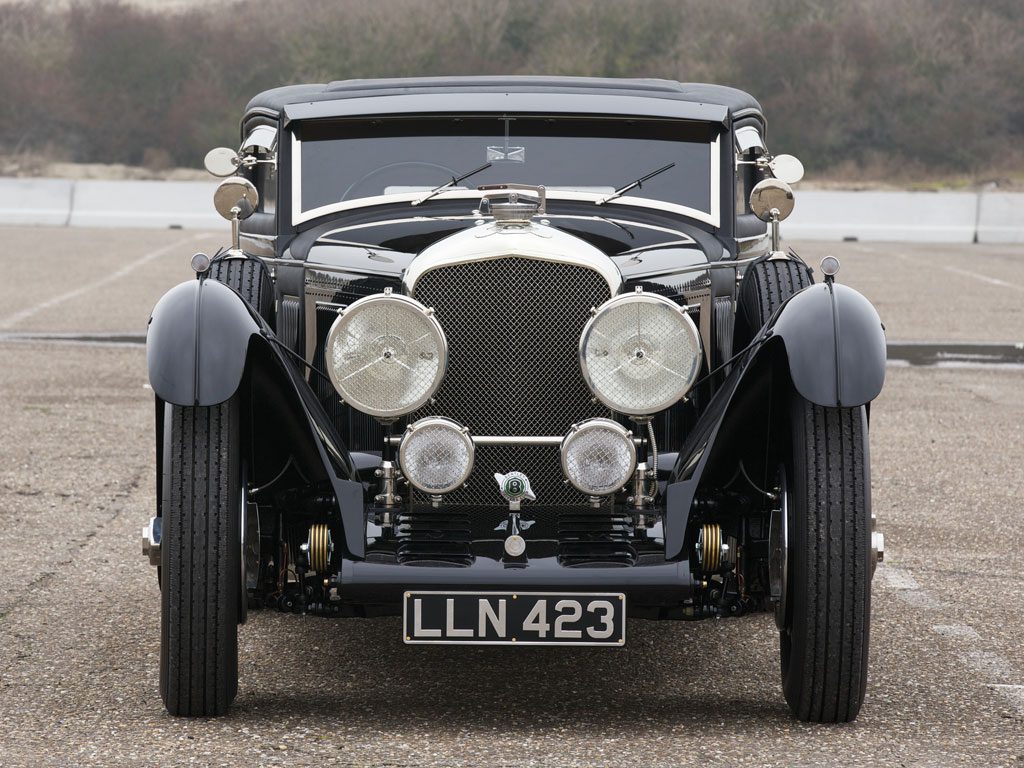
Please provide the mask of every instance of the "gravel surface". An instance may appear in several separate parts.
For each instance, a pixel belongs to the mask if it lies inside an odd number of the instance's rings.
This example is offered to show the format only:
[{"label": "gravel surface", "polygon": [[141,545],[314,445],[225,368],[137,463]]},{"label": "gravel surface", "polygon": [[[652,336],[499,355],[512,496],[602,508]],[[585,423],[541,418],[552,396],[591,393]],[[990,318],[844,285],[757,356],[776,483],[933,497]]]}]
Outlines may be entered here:
[{"label": "gravel surface", "polygon": [[[811,726],[791,721],[780,691],[777,634],[769,616],[691,624],[632,620],[626,649],[544,649],[409,647],[402,645],[398,618],[338,621],[260,612],[240,629],[240,691],[229,717],[185,722],[166,716],[157,693],[159,595],[154,572],[140,555],[139,530],[153,510],[152,393],[146,387],[145,351],[138,347],[0,342],[0,765],[238,765],[242,764],[440,766],[623,765],[1024,765],[1024,650],[1018,640],[1024,597],[1021,531],[1024,526],[1024,371],[889,367],[887,387],[872,409],[874,507],[887,540],[887,561],[876,573],[869,691],[859,720],[847,726]],[[187,260],[195,248],[215,246],[217,238],[185,232],[97,232],[11,228],[0,266],[17,280],[0,285],[0,323],[57,295],[87,289],[32,313],[5,329],[140,331],[153,301],[169,285],[188,277]],[[1020,290],[950,272],[910,293],[894,281],[949,264],[1019,286],[1024,259],[993,249],[900,248],[907,264],[885,247],[865,254],[843,245],[802,247],[805,256],[833,251],[844,261],[841,275],[880,303],[892,337],[904,338],[1023,339]],[[163,247],[166,253],[135,266],[126,277],[89,289],[89,284]],[[980,325],[966,317],[976,310],[1002,322]],[[32,245],[34,270],[15,263]]]}]

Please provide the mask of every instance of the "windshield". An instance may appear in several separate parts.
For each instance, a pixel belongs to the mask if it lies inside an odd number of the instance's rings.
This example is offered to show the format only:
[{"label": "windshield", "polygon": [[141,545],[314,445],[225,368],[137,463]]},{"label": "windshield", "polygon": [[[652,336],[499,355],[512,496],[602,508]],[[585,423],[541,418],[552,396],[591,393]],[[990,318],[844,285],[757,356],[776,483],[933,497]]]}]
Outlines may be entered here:
[{"label": "windshield", "polygon": [[295,162],[301,170],[293,185],[295,223],[338,210],[382,202],[380,196],[398,196],[398,200],[422,198],[423,194],[487,163],[491,164],[452,189],[469,197],[477,185],[503,183],[546,185],[550,198],[600,199],[665,165],[673,166],[633,189],[616,202],[658,201],[685,212],[714,213],[717,194],[716,127],[708,123],[659,119],[616,119],[489,115],[370,119],[319,120],[296,125]]}]

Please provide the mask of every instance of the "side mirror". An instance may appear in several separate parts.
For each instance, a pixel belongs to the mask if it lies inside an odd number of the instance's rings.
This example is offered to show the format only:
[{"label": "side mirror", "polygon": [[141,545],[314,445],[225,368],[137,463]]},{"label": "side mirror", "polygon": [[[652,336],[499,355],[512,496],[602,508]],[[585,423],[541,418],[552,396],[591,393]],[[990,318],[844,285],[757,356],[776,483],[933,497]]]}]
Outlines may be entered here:
[{"label": "side mirror", "polygon": [[772,251],[777,253],[780,249],[779,238],[779,222],[786,218],[792,213],[795,203],[792,188],[786,183],[777,179],[764,179],[756,184],[752,190],[750,197],[750,208],[760,220],[771,223]]},{"label": "side mirror", "polygon": [[218,213],[224,218],[228,220],[248,218],[255,210],[259,201],[259,195],[254,185],[245,178],[234,176],[223,180],[218,186],[214,196],[214,206]]},{"label": "side mirror", "polygon": [[798,182],[804,177],[804,167],[800,160],[794,156],[786,154],[782,154],[772,158],[767,164],[775,179],[787,184],[793,184]]},{"label": "side mirror", "polygon": [[209,151],[204,158],[204,166],[208,172],[217,177],[227,177],[236,173],[238,168],[241,164],[238,154],[232,149],[225,147],[217,147]]},{"label": "side mirror", "polygon": [[754,214],[763,221],[769,222],[774,218],[781,222],[791,214],[795,203],[793,191],[788,184],[777,179],[764,179],[756,184],[750,193],[750,207]]},{"label": "side mirror", "polygon": [[224,218],[230,220],[232,227],[232,247],[228,252],[225,258],[245,258],[245,254],[240,250],[240,241],[239,224],[241,220],[250,217],[255,210],[259,201],[259,195],[254,185],[246,179],[238,176],[232,176],[221,182],[215,192],[214,197],[214,205],[218,213]]}]

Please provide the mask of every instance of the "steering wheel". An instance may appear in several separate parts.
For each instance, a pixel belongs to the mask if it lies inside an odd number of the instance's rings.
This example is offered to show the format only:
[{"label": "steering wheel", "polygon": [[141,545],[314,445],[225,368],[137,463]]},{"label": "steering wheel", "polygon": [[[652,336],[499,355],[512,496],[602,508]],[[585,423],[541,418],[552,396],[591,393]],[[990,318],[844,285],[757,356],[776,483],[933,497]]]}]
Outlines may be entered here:
[{"label": "steering wheel", "polygon": [[[341,197],[340,202],[346,200],[354,190],[377,175],[386,171],[396,168],[406,166],[418,166],[438,169],[450,174],[449,180],[458,176],[458,172],[446,166],[440,164],[424,161],[399,161],[384,165],[373,170],[351,184],[345,191]],[[436,186],[445,183],[442,179]]]}]

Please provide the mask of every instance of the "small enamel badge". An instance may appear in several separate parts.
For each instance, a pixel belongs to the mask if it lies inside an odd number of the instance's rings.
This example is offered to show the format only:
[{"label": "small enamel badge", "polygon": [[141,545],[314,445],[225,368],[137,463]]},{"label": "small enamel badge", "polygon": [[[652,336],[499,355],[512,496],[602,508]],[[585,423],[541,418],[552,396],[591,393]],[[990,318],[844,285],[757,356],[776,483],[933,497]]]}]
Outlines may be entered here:
[{"label": "small enamel badge", "polygon": [[519,512],[523,500],[534,501],[536,497],[531,488],[529,480],[522,472],[514,471],[506,474],[495,473],[495,478],[498,483],[500,491],[509,504],[509,519],[498,528],[506,530],[509,534],[504,543],[505,552],[510,558],[521,558],[526,553],[526,542],[521,535],[521,531],[525,530],[532,522],[521,524]]},{"label": "small enamel badge", "polygon": [[519,510],[522,500],[535,501],[536,497],[531,488],[529,480],[522,472],[514,471],[506,474],[495,473],[494,477],[498,483],[501,492],[505,499],[509,502],[510,510]]}]

